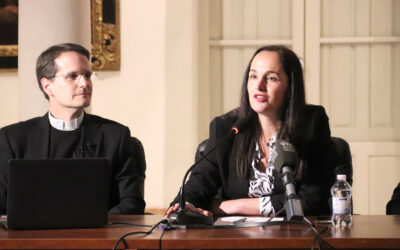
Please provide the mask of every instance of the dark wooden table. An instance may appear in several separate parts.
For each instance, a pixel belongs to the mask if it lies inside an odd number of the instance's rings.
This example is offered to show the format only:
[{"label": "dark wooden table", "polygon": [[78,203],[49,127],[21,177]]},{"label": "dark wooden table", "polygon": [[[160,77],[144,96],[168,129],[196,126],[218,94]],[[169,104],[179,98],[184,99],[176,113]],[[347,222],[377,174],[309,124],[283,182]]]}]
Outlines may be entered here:
[{"label": "dark wooden table", "polygon": [[[147,227],[137,227],[126,224],[117,224],[113,225],[108,225],[102,228],[86,229],[68,229],[46,230],[12,230],[0,229],[0,249],[111,249],[121,236],[127,233],[137,231],[147,231],[151,229]],[[129,236],[126,241],[131,249],[159,249],[162,230],[156,228],[153,233],[144,237],[143,234]],[[137,216],[110,216],[109,223],[126,223],[144,225],[155,225],[163,216],[148,215]],[[120,243],[119,248],[124,246]]]},{"label": "dark wooden table", "polygon": [[[310,249],[314,238],[314,234],[310,227],[305,224],[290,224],[261,227],[226,229],[185,229],[164,231],[157,229],[151,234],[146,236],[140,235],[133,235],[126,238],[126,242],[131,249],[181,249],[282,249],[299,248]],[[35,230],[14,231],[12,230],[0,229],[0,249],[111,249],[119,238],[126,233],[137,231],[147,231],[151,228],[136,227],[130,225],[116,224],[102,228],[92,229]],[[400,249],[400,216],[359,216],[353,216],[353,226],[343,229],[337,229],[328,224],[316,224],[318,230],[328,227],[322,236],[332,247],[350,249]],[[111,223],[121,222],[135,224],[153,225],[163,218],[159,215],[145,215],[143,216],[113,216],[109,218]],[[119,248],[124,246],[120,243]]]}]

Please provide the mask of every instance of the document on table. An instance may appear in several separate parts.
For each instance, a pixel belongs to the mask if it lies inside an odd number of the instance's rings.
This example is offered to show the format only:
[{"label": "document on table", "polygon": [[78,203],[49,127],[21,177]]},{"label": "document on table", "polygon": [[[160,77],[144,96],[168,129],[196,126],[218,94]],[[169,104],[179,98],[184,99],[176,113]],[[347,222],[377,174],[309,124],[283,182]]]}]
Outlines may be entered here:
[{"label": "document on table", "polygon": [[7,215],[1,215],[0,218],[0,228],[6,229],[8,228],[7,223]]},{"label": "document on table", "polygon": [[[228,217],[221,217],[216,220],[213,225],[215,226],[220,225],[236,225],[244,223],[252,224],[257,223],[263,223],[268,221],[269,219],[270,221],[270,217],[254,217],[234,216],[230,216]],[[284,221],[284,217],[275,217],[269,222],[273,222]]]}]

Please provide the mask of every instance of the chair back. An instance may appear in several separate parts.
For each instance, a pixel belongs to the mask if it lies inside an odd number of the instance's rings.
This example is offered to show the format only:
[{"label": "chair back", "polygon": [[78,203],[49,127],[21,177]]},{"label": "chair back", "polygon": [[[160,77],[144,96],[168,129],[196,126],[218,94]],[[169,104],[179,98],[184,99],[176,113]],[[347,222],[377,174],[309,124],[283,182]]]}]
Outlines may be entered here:
[{"label": "chair back", "polygon": [[345,174],[347,182],[348,182],[351,186],[353,181],[352,176],[353,173],[352,158],[349,144],[344,139],[337,137],[332,137],[332,141],[334,142],[337,155],[337,157],[335,167],[335,178],[336,180],[336,175],[341,174]]}]

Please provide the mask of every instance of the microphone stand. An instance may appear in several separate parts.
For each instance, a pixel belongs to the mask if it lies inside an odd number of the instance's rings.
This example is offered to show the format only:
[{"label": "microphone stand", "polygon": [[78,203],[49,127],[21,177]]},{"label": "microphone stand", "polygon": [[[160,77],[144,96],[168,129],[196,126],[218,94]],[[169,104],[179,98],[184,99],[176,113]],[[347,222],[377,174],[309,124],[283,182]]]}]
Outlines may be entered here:
[{"label": "microphone stand", "polygon": [[186,180],[191,170],[195,167],[211,153],[223,143],[228,139],[236,135],[236,130],[232,129],[230,133],[226,135],[204,154],[202,154],[202,157],[191,166],[186,172],[183,179],[179,194],[180,194],[180,207],[178,211],[171,214],[170,217],[176,224],[183,225],[212,225],[213,221],[212,217],[208,216],[198,213],[186,208],[184,187],[185,187]]},{"label": "microphone stand", "polygon": [[286,141],[282,140],[277,140],[275,144],[275,150],[273,159],[275,167],[277,167],[279,172],[282,174],[282,181],[285,188],[285,193],[287,198],[285,204],[285,208],[287,219],[287,221],[299,221],[303,220],[304,216],[301,200],[296,194],[294,177],[293,176],[293,171],[298,163],[298,156],[296,150],[293,145]]},{"label": "microphone stand", "polygon": [[241,119],[240,119],[233,124],[231,131],[220,140],[204,154],[202,154],[202,157],[191,166],[186,172],[184,176],[180,190],[180,207],[177,211],[170,214],[169,218],[175,223],[179,225],[212,225],[213,221],[212,217],[208,216],[198,213],[186,208],[184,187],[185,187],[186,180],[188,175],[194,167],[195,167],[211,153],[223,143],[228,139],[233,137],[241,132],[249,122],[252,116],[247,116]]},{"label": "microphone stand", "polygon": [[301,200],[296,194],[294,184],[293,186],[294,181],[292,169],[288,166],[284,166],[282,169],[282,177],[283,183],[286,188],[286,192],[287,199],[285,203],[285,209],[287,220],[288,221],[302,221],[304,217],[303,209],[302,205]]}]

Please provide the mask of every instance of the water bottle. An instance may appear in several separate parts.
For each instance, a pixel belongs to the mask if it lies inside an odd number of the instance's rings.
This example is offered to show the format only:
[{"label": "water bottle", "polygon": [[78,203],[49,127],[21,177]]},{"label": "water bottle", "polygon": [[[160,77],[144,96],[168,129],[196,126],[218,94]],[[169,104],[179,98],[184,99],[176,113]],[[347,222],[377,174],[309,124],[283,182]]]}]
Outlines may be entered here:
[{"label": "water bottle", "polygon": [[352,195],[352,188],[350,184],[346,180],[346,175],[337,175],[337,179],[331,189],[332,201],[332,224],[336,227],[349,227],[352,223],[352,201],[351,203]]}]

